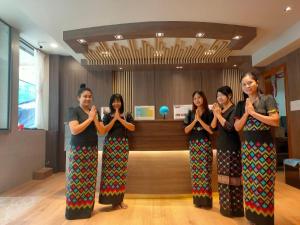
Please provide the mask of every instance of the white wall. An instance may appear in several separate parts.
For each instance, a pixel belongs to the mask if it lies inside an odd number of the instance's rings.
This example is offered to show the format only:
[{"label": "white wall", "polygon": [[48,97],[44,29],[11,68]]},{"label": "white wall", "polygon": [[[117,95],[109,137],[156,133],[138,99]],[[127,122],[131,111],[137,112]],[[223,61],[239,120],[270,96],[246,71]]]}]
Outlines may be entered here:
[{"label": "white wall", "polygon": [[19,131],[17,130],[18,118],[18,91],[19,57],[19,32],[12,28],[12,92],[11,131],[0,131],[0,193],[10,188],[23,183],[31,179],[32,177],[32,172],[44,166],[45,162],[46,136],[46,132],[42,130],[33,130]]}]

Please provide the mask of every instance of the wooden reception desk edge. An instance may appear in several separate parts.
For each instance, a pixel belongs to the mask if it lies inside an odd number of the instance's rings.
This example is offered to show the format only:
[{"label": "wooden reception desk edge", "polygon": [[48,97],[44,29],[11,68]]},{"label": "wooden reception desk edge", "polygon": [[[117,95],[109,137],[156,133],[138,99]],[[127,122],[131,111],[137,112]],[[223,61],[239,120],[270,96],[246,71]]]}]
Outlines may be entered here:
[{"label": "wooden reception desk edge", "polygon": [[135,132],[128,132],[130,146],[130,150],[143,150],[141,151],[150,150],[154,151],[161,150],[188,150],[188,136],[184,132],[184,125],[182,120],[139,120],[134,122],[136,127]]}]

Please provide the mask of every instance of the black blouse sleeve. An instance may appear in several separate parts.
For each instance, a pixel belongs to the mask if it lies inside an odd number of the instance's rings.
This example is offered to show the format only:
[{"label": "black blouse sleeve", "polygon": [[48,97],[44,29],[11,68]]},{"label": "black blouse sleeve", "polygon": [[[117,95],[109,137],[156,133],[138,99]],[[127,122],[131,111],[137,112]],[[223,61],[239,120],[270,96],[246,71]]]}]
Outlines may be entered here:
[{"label": "black blouse sleeve", "polygon": [[103,119],[103,124],[105,125],[109,124],[110,120],[111,122],[111,117],[109,113],[105,113],[107,114],[104,114]]},{"label": "black blouse sleeve", "polygon": [[71,121],[79,121],[79,117],[77,108],[70,107],[68,110],[69,111],[68,113],[69,115],[68,114],[68,119],[69,123]]},{"label": "black blouse sleeve", "polygon": [[191,122],[191,116],[192,112],[190,109],[184,119],[184,121],[183,121],[186,126],[190,124]]},{"label": "black blouse sleeve", "polygon": [[267,95],[266,98],[265,102],[266,104],[266,109],[268,114],[278,112],[278,108],[275,98],[271,95]]},{"label": "black blouse sleeve", "polygon": [[213,113],[210,109],[209,111],[207,121],[207,125],[211,126],[210,125],[214,117]]},{"label": "black blouse sleeve", "polygon": [[233,131],[234,129],[235,112],[235,106],[229,113],[227,118],[225,118],[226,120],[224,125],[223,128],[228,131]]},{"label": "black blouse sleeve", "polygon": [[236,119],[240,119],[243,115],[245,111],[245,101],[239,101],[237,104],[234,115],[235,120]]},{"label": "black blouse sleeve", "polygon": [[131,113],[127,113],[126,116],[126,121],[130,123],[133,123],[134,121],[134,119]]}]

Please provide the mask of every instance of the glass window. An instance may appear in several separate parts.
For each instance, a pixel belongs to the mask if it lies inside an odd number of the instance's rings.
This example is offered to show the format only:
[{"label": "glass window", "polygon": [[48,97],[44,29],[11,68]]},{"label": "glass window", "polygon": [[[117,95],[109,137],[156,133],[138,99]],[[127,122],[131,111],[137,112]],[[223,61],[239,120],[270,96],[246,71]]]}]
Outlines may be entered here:
[{"label": "glass window", "polygon": [[18,125],[19,127],[31,129],[36,128],[36,123],[35,116],[36,108],[37,86],[36,71],[35,64],[34,49],[27,44],[22,40],[20,41],[19,70],[19,87],[18,110]]},{"label": "glass window", "polygon": [[0,96],[2,96],[0,99],[0,129],[9,129],[10,123],[10,68],[10,27],[6,24],[0,20]]}]

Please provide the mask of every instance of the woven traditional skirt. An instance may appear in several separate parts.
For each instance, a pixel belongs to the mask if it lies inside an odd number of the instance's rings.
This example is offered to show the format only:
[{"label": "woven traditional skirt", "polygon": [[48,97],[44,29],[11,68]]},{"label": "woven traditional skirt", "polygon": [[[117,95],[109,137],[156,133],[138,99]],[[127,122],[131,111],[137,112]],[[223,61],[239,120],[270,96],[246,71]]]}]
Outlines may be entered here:
[{"label": "woven traditional skirt", "polygon": [[189,144],[190,156],[190,167],[191,173],[192,187],[193,203],[198,207],[212,207],[212,193],[211,182],[212,160],[212,149],[210,140],[207,138],[202,138],[194,140],[190,140]]},{"label": "woven traditional skirt", "polygon": [[90,217],[94,207],[95,198],[96,180],[97,174],[98,152],[98,145],[90,146],[77,146],[71,145],[68,154],[68,164],[66,182],[66,208],[65,217],[68,219],[77,219],[88,218]]},{"label": "woven traditional skirt", "polygon": [[246,132],[245,138],[246,138],[242,145],[242,169],[244,191],[245,209],[247,219],[258,225],[274,225],[274,191],[276,167],[276,152],[270,132],[257,131],[253,132]]},{"label": "woven traditional skirt", "polygon": [[244,216],[243,197],[243,187],[241,181],[241,176],[242,170],[240,148],[238,151],[228,150],[224,150],[218,149],[217,159],[218,163],[218,187],[219,195],[220,211],[222,215],[230,217],[240,217]]},{"label": "woven traditional skirt", "polygon": [[101,178],[99,199],[99,203],[104,204],[110,204],[115,205],[120,204],[123,200],[125,192],[126,179],[127,175],[127,169],[129,150],[128,139],[123,137],[124,138],[118,137],[107,137],[104,142],[102,160],[102,171]]}]

